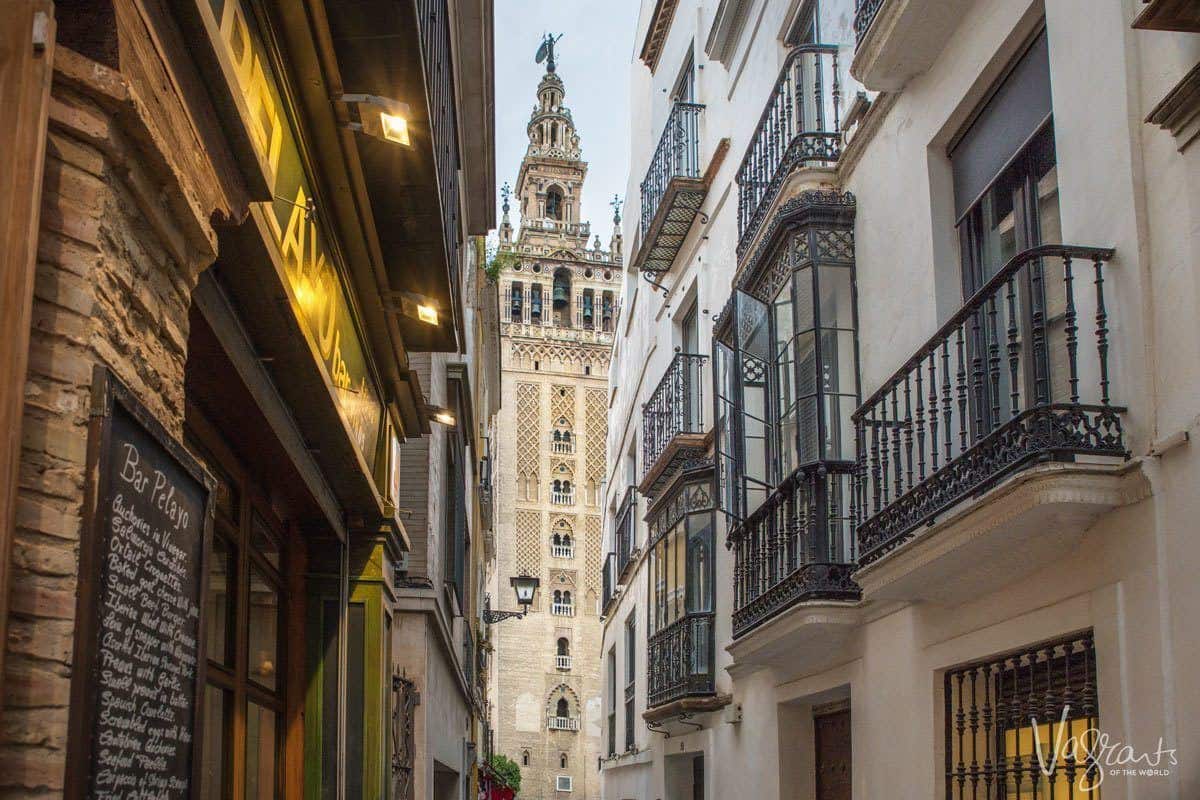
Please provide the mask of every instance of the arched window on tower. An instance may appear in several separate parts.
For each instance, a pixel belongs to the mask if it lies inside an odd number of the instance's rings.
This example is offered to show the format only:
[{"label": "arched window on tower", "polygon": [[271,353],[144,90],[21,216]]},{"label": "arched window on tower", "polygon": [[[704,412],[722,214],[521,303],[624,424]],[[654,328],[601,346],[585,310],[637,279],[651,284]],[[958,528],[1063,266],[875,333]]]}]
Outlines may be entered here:
[{"label": "arched window on tower", "polygon": [[557,701],[556,708],[556,716],[562,719],[569,718],[569,704],[566,698],[561,698]]},{"label": "arched window on tower", "polygon": [[560,769],[567,769],[568,763],[568,757],[566,753],[560,753]]},{"label": "arched window on tower", "polygon": [[[547,217],[557,220],[562,220],[563,208],[563,196],[561,190],[556,187],[552,187],[547,191],[546,204],[546,213]],[[557,130],[553,126],[552,131]]]},{"label": "arched window on tower", "polygon": [[569,640],[565,637],[560,637],[557,641],[557,656],[570,656]]},{"label": "arched window on tower", "polygon": [[521,758],[522,766],[530,766],[530,750],[523,750]]}]

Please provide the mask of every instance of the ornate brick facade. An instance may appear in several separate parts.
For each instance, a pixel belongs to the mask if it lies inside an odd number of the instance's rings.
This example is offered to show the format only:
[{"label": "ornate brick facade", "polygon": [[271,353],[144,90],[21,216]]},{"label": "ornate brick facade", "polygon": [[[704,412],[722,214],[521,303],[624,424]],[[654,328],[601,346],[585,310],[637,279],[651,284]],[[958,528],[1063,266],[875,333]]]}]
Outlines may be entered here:
[{"label": "ornate brick facade", "polygon": [[543,79],[529,129],[530,146],[519,172],[517,191],[523,213],[521,233],[514,240],[505,200],[500,249],[509,257],[498,277],[501,295],[502,409],[496,466],[498,480],[497,555],[494,592],[508,608],[508,578],[526,571],[542,581],[531,615],[493,628],[497,749],[522,767],[521,798],[599,798],[599,785],[594,767],[601,748],[600,623],[601,540],[600,489],[606,457],[607,372],[621,276],[619,235],[602,251],[598,238],[589,248],[590,226],[577,220],[585,170],[569,110],[562,106],[563,83],[551,69]]}]

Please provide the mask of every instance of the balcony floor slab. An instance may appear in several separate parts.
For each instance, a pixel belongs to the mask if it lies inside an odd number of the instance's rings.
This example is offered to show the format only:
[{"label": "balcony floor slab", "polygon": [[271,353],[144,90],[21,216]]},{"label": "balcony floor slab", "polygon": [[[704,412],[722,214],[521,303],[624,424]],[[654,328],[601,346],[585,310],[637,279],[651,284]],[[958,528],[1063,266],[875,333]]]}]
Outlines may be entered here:
[{"label": "balcony floor slab", "polygon": [[861,620],[861,604],[856,602],[815,600],[795,604],[725,647],[734,660],[728,668],[730,675],[735,678],[763,669],[771,669],[788,681],[842,662],[845,647]]},{"label": "balcony floor slab", "polygon": [[723,693],[708,696],[683,698],[645,711],[642,716],[646,722],[658,725],[667,724],[675,720],[684,721],[699,714],[709,713],[723,708],[732,702],[732,695]]},{"label": "balcony floor slab", "polygon": [[912,78],[926,71],[934,62],[962,19],[960,0],[882,0],[865,35],[859,39],[849,73],[869,89],[877,91],[898,91]]},{"label": "balcony floor slab", "polygon": [[1007,585],[1074,549],[1099,517],[1119,507],[1135,503],[1150,495],[1149,484],[1137,463],[1076,463],[1044,463],[1017,473],[981,496],[965,501],[922,530],[915,537],[854,574],[866,602],[890,601],[921,602],[955,605]]},{"label": "balcony floor slab", "polygon": [[682,469],[688,468],[705,459],[712,440],[712,430],[706,433],[677,433],[669,442],[657,459],[649,466],[638,488],[639,493],[644,497],[653,497],[659,494],[671,478]]}]

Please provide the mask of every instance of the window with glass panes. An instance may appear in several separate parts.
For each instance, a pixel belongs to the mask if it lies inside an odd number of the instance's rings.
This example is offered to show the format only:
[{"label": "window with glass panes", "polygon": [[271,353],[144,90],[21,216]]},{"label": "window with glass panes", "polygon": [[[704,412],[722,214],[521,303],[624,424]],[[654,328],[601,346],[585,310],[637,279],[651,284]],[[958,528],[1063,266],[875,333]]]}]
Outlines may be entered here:
[{"label": "window with glass panes", "polygon": [[624,703],[625,725],[625,750],[631,750],[635,747],[634,736],[634,725],[636,686],[636,619],[631,612],[626,621],[624,630],[625,634],[625,682]]},{"label": "window with glass panes", "polygon": [[715,597],[713,581],[714,518],[711,470],[689,473],[687,481],[658,503],[650,518],[648,575],[653,589],[650,603],[647,666],[648,676],[647,703],[651,707],[683,697],[710,694],[713,690],[713,643],[712,628]]},{"label": "window with glass panes", "polygon": [[822,464],[833,474],[817,512],[829,511],[828,523],[839,530],[830,560],[847,560],[851,545],[850,520],[851,475],[857,454],[852,416],[859,399],[852,225],[853,199],[842,195],[828,198],[829,208],[802,208],[780,238],[727,303],[714,332],[714,389],[717,411],[716,439],[720,486],[720,504],[732,529],[755,512],[775,489],[796,474]]},{"label": "window with glass panes", "polygon": [[192,428],[192,444],[217,479],[217,509],[211,546],[206,607],[206,683],[204,701],[204,740],[201,747],[201,798],[216,800],[234,795],[256,800],[279,797],[283,757],[282,720],[284,710],[286,665],[284,613],[285,609],[283,525],[274,515],[263,492],[259,490],[221,440],[204,423]]}]

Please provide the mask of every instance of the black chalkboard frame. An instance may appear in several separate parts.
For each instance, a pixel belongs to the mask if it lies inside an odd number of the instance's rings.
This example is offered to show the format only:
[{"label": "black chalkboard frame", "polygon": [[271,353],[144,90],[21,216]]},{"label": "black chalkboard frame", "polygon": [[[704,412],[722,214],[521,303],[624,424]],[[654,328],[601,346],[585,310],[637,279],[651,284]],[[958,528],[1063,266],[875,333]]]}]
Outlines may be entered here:
[{"label": "black chalkboard frame", "polygon": [[203,698],[206,681],[206,615],[204,610],[208,589],[209,563],[215,516],[215,480],[200,461],[180,443],[124,383],[103,364],[93,367],[79,566],[67,754],[63,796],[69,800],[84,800],[88,795],[93,765],[93,744],[97,707],[93,695],[98,686],[98,667],[103,536],[109,516],[99,503],[110,494],[106,456],[111,452],[113,416],[117,406],[134,420],[165,451],[187,475],[203,485],[206,494],[197,589],[198,595],[197,660],[193,704],[193,729],[189,797],[198,798],[201,769],[199,750],[203,741]]}]

